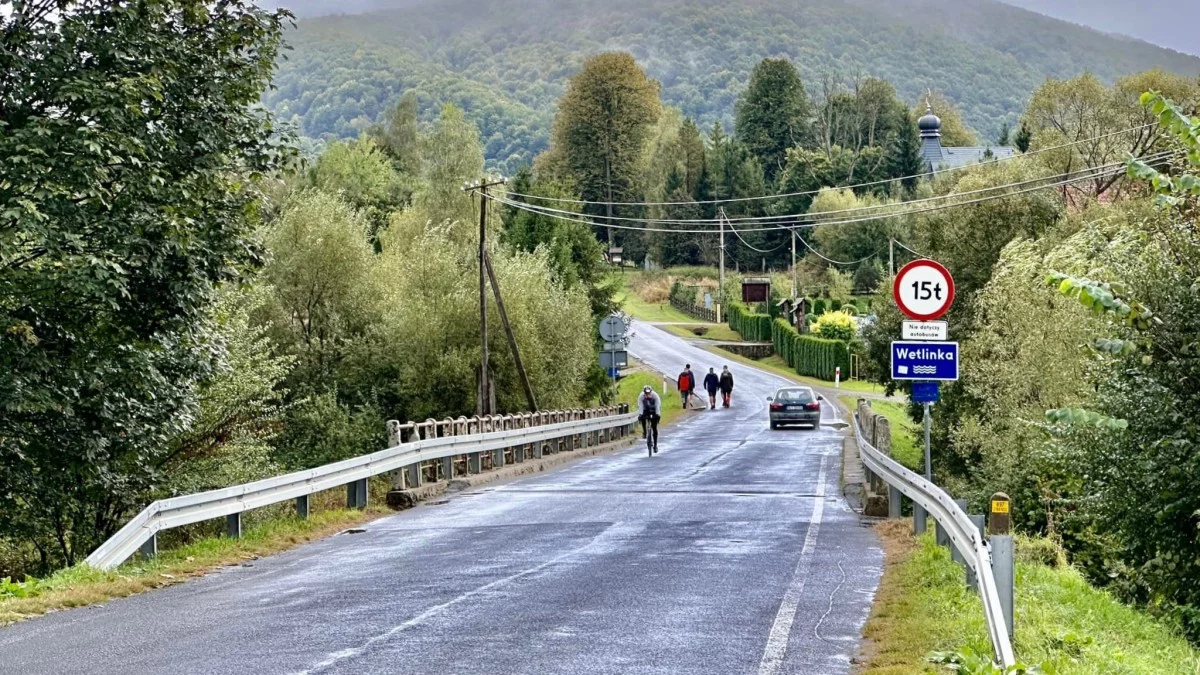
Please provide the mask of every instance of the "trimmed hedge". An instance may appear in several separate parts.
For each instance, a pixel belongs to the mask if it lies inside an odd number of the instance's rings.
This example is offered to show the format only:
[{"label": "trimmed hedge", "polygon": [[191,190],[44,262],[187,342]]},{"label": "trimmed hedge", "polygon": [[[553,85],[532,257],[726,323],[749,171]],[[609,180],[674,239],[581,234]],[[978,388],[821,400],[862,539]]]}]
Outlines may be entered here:
[{"label": "trimmed hedge", "polygon": [[726,312],[729,327],[741,335],[744,340],[764,342],[772,340],[772,318],[767,314],[752,313],[743,303],[730,302]]},{"label": "trimmed hedge", "polygon": [[784,320],[778,319],[773,322],[771,326],[775,351],[799,374],[831,381],[835,379],[835,369],[841,366],[843,375],[848,377],[850,370],[850,346],[844,341],[818,338],[808,335],[801,335]]}]

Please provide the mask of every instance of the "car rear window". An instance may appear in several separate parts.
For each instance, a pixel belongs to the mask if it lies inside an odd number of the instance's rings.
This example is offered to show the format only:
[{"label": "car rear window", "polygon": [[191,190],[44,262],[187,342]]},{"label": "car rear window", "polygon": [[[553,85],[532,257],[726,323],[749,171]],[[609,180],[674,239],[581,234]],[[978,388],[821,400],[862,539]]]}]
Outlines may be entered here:
[{"label": "car rear window", "polygon": [[806,389],[789,389],[779,391],[776,397],[778,400],[797,403],[811,403],[814,399],[811,391]]}]

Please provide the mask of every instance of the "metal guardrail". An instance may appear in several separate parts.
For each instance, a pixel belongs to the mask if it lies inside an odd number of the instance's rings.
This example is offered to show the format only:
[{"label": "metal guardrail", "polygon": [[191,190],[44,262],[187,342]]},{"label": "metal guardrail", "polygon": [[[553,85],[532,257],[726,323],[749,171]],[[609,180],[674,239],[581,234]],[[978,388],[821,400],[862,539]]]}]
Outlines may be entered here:
[{"label": "metal guardrail", "polygon": [[854,411],[854,427],[862,461],[867,467],[891,486],[896,488],[926,510],[943,529],[968,566],[976,576],[992,645],[997,659],[1003,667],[1015,665],[1015,658],[991,563],[991,553],[978,528],[946,492],[920,475],[904,467],[865,440],[858,411]]},{"label": "metal guardrail", "polygon": [[[344,485],[348,487],[348,501],[357,506],[366,506],[366,478],[411,467],[420,467],[423,462],[465,455],[470,457],[469,472],[481,471],[480,453],[501,453],[506,449],[520,447],[522,462],[526,449],[534,448],[534,458],[541,456],[541,444],[562,439],[578,439],[561,445],[572,448],[585,445],[584,438],[594,438],[597,443],[609,441],[612,433],[622,437],[637,420],[636,413],[621,412],[615,407],[600,411],[584,410],[465,420],[451,420],[450,434],[460,430],[479,433],[437,436],[441,422],[412,423],[392,429],[417,432],[411,441],[398,443],[387,449],[315,468],[231,487],[154,501],[87,557],[86,563],[99,569],[112,569],[148,545],[153,553],[159,531],[225,516],[235,519],[240,532],[240,514],[245,511],[293,499],[304,500],[302,513],[307,513],[307,495]],[[495,426],[512,426],[518,424],[522,426],[492,431]],[[405,440],[398,432],[391,442]],[[566,421],[554,421],[565,417],[579,417]]]}]

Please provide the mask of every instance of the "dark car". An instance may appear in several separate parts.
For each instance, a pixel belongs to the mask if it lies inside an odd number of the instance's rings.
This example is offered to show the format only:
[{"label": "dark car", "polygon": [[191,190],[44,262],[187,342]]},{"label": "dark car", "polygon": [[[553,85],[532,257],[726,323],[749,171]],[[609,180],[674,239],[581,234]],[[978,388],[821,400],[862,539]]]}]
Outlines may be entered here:
[{"label": "dark car", "polygon": [[767,398],[770,402],[769,411],[770,428],[775,429],[786,424],[797,424],[810,425],[815,429],[819,428],[821,423],[821,402],[823,397],[815,394],[812,389],[805,387],[788,387],[777,390],[774,396]]}]

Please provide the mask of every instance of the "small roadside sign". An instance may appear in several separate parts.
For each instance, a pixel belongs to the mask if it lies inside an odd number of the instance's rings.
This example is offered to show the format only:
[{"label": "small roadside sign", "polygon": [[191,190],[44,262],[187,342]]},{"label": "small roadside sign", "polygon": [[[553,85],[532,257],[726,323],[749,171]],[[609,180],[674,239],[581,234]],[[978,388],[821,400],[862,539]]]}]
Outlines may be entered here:
[{"label": "small roadside sign", "polygon": [[599,353],[600,361],[600,365],[607,370],[628,367],[628,351],[603,351]]},{"label": "small roadside sign", "polygon": [[902,321],[902,339],[917,341],[946,341],[948,337],[948,323],[944,321]]},{"label": "small roadside sign", "polygon": [[935,381],[928,382],[924,381],[913,382],[912,388],[911,397],[913,402],[920,403],[937,403],[940,399],[940,390],[939,383]]},{"label": "small roadside sign", "polygon": [[954,300],[954,285],[953,280],[947,268],[932,260],[920,259],[908,263],[897,273],[893,285],[893,294],[895,301],[902,312],[910,318],[919,321],[927,321],[939,318],[946,313]]},{"label": "small roadside sign", "polygon": [[613,351],[624,351],[627,347],[627,341],[622,340],[617,342],[604,342],[602,351],[608,352]]},{"label": "small roadside sign", "polygon": [[892,378],[899,380],[957,380],[959,376],[959,346],[957,342],[943,342],[893,341],[891,345]]}]

